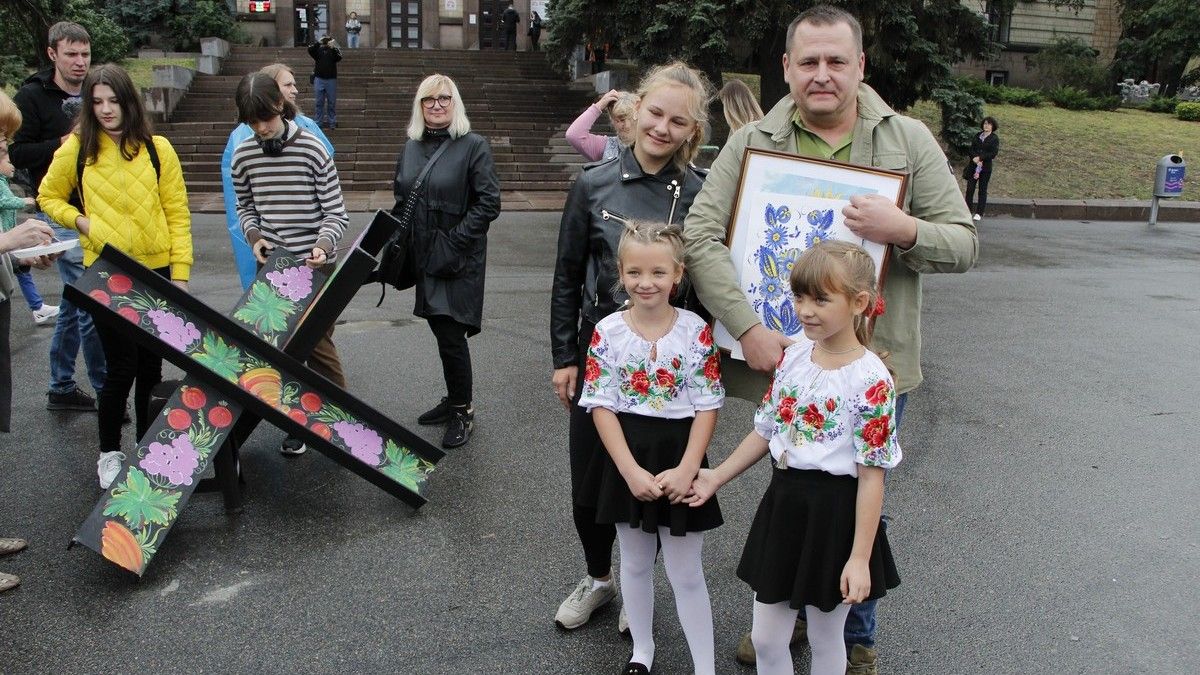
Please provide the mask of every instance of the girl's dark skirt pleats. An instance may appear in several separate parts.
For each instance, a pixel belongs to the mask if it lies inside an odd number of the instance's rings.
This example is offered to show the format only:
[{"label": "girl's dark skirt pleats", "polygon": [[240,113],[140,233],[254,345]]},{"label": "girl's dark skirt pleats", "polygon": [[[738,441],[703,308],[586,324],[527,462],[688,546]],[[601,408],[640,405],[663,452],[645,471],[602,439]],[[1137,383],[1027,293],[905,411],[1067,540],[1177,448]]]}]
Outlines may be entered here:
[{"label": "girl's dark skirt pleats", "polygon": [[[736,574],[755,591],[757,601],[766,604],[788,601],[790,607],[802,610],[806,604],[828,612],[841,603],[840,578],[853,546],[855,528],[858,479],[852,476],[840,476],[817,470],[773,469],[771,482],[761,501],[750,530]],[[883,597],[888,589],[896,587],[900,581],[882,522],[877,531],[869,562],[871,590],[868,600]]]},{"label": "girl's dark skirt pleats", "polygon": [[[608,453],[602,446],[578,487],[577,503],[596,504],[598,523],[629,524],[649,533],[657,533],[659,527],[668,527],[671,535],[682,536],[689,532],[705,531],[719,526],[724,522],[715,496],[701,507],[692,508],[682,503],[673,506],[665,496],[653,502],[640,501],[633,496]],[[693,418],[666,419],[621,412],[618,416],[626,440],[635,459],[639,465],[654,475],[678,465],[686,449]],[[707,456],[701,462],[701,468],[708,468]]]}]

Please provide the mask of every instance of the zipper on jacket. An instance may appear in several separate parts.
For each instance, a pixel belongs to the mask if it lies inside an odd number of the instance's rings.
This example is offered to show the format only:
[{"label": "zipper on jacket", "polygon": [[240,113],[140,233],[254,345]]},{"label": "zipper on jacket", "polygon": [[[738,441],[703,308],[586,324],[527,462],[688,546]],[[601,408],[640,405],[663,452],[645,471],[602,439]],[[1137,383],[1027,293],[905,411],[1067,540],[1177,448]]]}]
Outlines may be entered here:
[{"label": "zipper on jacket", "polygon": [[672,180],[670,185],[666,186],[668,190],[673,190],[672,202],[667,221],[667,224],[673,224],[673,217],[676,205],[681,195],[681,187],[677,180]]},{"label": "zipper on jacket", "polygon": [[601,209],[601,215],[603,220],[614,220],[623,224],[624,225],[629,226],[632,220],[615,212],[610,211],[606,209]]}]

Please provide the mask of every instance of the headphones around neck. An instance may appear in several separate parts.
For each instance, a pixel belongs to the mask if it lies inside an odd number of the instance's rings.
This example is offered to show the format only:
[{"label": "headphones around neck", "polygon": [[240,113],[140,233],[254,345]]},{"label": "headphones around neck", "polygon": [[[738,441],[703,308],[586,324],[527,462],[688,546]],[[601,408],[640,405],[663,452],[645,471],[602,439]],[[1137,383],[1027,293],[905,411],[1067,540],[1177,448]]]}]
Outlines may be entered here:
[{"label": "headphones around neck", "polygon": [[283,119],[283,131],[280,136],[262,140],[255,137],[258,144],[264,155],[271,156],[278,156],[283,155],[284,145],[288,135],[288,123],[287,119]]}]

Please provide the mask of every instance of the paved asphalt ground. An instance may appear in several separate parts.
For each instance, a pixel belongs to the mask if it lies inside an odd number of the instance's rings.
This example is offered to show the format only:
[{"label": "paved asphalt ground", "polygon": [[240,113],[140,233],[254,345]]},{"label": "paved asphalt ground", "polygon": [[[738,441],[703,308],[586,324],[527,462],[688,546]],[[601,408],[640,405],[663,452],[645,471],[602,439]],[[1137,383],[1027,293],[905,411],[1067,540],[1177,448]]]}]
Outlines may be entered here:
[{"label": "paved asphalt ground", "polygon": [[[467,447],[449,453],[433,476],[429,504],[417,513],[314,451],[298,459],[279,456],[280,431],[261,426],[242,453],[248,488],[245,513],[227,517],[216,494],[196,494],[143,579],[139,580],[83,548],[64,548],[97,499],[94,417],[44,411],[49,330],[14,312],[17,431],[0,439],[0,534],[28,537],[30,550],[0,561],[0,569],[21,575],[23,586],[0,596],[0,670],[6,673],[199,672],[612,673],[627,658],[629,643],[616,633],[616,603],[573,634],[553,626],[553,610],[584,572],[567,505],[566,417],[550,390],[547,309],[557,225],[555,214],[507,214],[493,226],[484,331],[473,340],[479,430]],[[948,673],[1191,673],[1200,661],[1200,503],[1196,364],[1200,357],[1200,225],[1066,222],[990,219],[982,222],[982,261],[967,275],[928,277],[924,293],[925,384],[911,397],[901,437],[907,459],[888,480],[887,511],[895,518],[890,533],[905,582],[880,604],[881,671],[889,675]],[[425,324],[412,318],[412,293],[392,293],[378,310],[375,290],[366,288],[345,313],[336,335],[352,388],[360,397],[436,442],[440,430],[416,427],[414,418],[443,394],[434,342]],[[719,673],[748,672],[731,658],[738,638],[750,626],[750,595],[733,572],[767,472],[761,465],[721,493],[727,524],[709,535],[705,555],[716,626]],[[238,295],[224,227],[212,216],[197,216],[193,292],[223,311]],[[656,673],[690,673],[687,652],[666,580],[659,571]],[[732,400],[723,411],[711,454],[722,459],[749,428],[752,405]],[[807,649],[796,649],[796,667],[807,673]],[[51,272],[41,272],[41,288],[53,289]]]}]

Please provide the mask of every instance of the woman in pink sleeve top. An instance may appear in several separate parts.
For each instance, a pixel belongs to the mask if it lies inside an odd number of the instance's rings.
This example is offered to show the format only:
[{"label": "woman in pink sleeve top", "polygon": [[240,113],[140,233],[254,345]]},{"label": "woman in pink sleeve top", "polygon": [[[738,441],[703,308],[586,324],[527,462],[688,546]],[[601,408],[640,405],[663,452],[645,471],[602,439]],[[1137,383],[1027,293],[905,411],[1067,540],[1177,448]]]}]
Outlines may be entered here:
[{"label": "woman in pink sleeve top", "polygon": [[[573,148],[589,161],[594,161],[615,157],[620,146],[632,143],[630,136],[633,130],[638,97],[630,92],[611,90],[590,106],[570,125],[565,136]],[[608,111],[610,121],[618,136],[604,136],[593,134],[589,131],[603,111]]]}]

